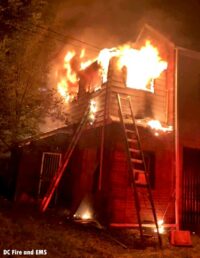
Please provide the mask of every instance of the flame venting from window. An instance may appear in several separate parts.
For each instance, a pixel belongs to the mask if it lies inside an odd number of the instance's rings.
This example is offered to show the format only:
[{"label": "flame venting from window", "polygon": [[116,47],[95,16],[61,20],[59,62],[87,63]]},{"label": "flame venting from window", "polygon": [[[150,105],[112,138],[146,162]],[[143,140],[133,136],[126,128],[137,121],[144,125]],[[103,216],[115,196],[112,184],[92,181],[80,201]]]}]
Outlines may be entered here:
[{"label": "flame venting from window", "polygon": [[127,68],[127,76],[126,83],[127,87],[145,90],[154,91],[153,86],[151,83],[153,79],[158,78],[163,71],[167,68],[167,62],[161,60],[157,49],[151,45],[149,41],[147,41],[145,46],[138,50],[131,48],[128,46],[123,47],[120,51],[119,59],[118,64],[121,70],[123,66]]},{"label": "flame venting from window", "polygon": [[[146,41],[146,45],[140,48],[142,49],[135,49],[130,46],[132,45],[125,45],[119,46],[115,48],[105,49],[101,50],[97,57],[93,59],[87,59],[85,49],[83,49],[79,55],[74,51],[68,51],[64,59],[64,64],[65,74],[59,81],[57,85],[58,91],[64,98],[68,101],[72,99],[77,95],[78,89],[78,85],[80,77],[80,72],[89,67],[92,63],[97,62],[100,66],[102,81],[103,83],[107,82],[109,65],[110,61],[115,56],[117,60],[117,68],[120,72],[124,68],[126,71],[126,86],[132,88],[154,92],[153,84],[153,80],[159,77],[162,72],[167,69],[167,62],[161,59],[157,48],[151,45],[150,41]],[[96,85],[97,88],[101,85]]]}]

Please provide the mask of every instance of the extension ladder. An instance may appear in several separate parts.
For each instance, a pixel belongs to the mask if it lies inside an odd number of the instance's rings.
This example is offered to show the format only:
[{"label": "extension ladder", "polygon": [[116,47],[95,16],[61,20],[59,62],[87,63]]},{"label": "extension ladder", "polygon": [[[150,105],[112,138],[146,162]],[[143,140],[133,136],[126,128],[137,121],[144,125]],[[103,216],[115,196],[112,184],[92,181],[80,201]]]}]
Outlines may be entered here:
[{"label": "extension ladder", "polygon": [[[117,94],[117,98],[119,109],[120,120],[122,125],[125,138],[126,150],[128,156],[129,170],[129,177],[131,181],[131,187],[133,191],[133,195],[135,203],[136,213],[139,226],[141,241],[144,242],[144,235],[142,225],[142,206],[144,199],[142,195],[147,199],[148,206],[148,210],[151,210],[153,217],[153,219],[156,229],[159,245],[162,246],[162,242],[161,237],[159,233],[158,223],[155,208],[150,184],[149,177],[145,162],[144,154],[141,147],[140,139],[132,108],[131,101],[129,96]],[[142,188],[142,194],[140,193]]]},{"label": "extension ladder", "polygon": [[88,117],[90,110],[90,103],[87,107],[85,112],[74,134],[62,161],[61,164],[56,172],[46,193],[40,205],[40,209],[43,213],[45,211],[48,206],[57,187],[68,164],[72,154],[79,139],[81,135],[83,129],[88,119]]}]

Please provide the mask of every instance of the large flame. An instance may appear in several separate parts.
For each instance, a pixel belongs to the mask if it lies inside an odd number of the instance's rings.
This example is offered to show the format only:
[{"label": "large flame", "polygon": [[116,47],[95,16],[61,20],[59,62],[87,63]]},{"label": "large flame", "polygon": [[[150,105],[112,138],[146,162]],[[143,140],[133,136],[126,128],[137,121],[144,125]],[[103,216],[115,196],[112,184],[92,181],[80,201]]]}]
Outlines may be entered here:
[{"label": "large flame", "polygon": [[[145,46],[138,50],[131,47],[131,45],[125,45],[114,48],[106,49],[101,50],[99,54],[96,58],[88,60],[86,58],[86,52],[84,48],[79,55],[74,51],[69,51],[66,55],[64,59],[64,67],[66,71],[65,76],[60,79],[57,85],[58,91],[65,99],[67,101],[74,98],[77,94],[78,90],[79,72],[85,69],[89,66],[95,61],[97,61],[101,68],[102,81],[104,84],[107,80],[110,60],[115,56],[117,60],[117,66],[119,70],[126,69],[126,86],[132,88],[150,91],[154,92],[153,84],[153,80],[159,77],[162,72],[167,68],[167,62],[163,61],[159,55],[158,49],[151,45],[150,41],[146,41]],[[97,85],[98,88],[101,85]]]},{"label": "large flame", "polygon": [[64,67],[66,70],[66,77],[68,81],[72,83],[76,83],[77,79],[77,77],[76,73],[72,70],[70,62],[76,54],[74,51],[69,51],[66,55],[64,59]]},{"label": "large flame", "polygon": [[102,69],[101,71],[102,73],[102,80],[104,84],[107,80],[108,74],[109,63],[111,58],[115,56],[117,56],[117,52],[116,48],[109,49],[105,48],[106,49],[101,50],[98,56],[97,60],[100,65]]},{"label": "large flame", "polygon": [[79,55],[73,50],[72,51],[68,51],[64,58],[64,68],[65,72],[63,77],[63,74],[62,76],[57,84],[57,89],[59,93],[65,100],[67,102],[74,99],[76,96],[78,92],[78,86],[79,78],[78,73],[86,68],[90,65],[96,60],[92,59],[86,60],[85,53],[85,49],[82,49]]},{"label": "large flame", "polygon": [[143,47],[139,50],[134,49],[129,46],[126,46],[119,50],[119,58],[118,65],[121,70],[123,66],[127,68],[127,76],[126,83],[127,87],[145,90],[149,90],[153,92],[153,86],[151,83],[152,80],[159,77],[162,71],[164,71],[167,67],[167,62],[161,60],[157,49],[151,45],[149,41],[147,41],[145,46]]}]

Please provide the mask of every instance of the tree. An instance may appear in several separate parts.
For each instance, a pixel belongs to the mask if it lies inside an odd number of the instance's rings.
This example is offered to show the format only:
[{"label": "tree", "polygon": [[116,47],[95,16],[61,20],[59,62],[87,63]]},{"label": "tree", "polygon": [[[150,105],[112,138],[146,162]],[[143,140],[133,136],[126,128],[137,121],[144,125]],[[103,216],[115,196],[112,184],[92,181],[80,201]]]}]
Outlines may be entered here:
[{"label": "tree", "polygon": [[49,33],[46,29],[41,30],[41,24],[44,27],[48,19],[46,14],[44,21],[43,15],[46,11],[47,7],[47,1],[42,0],[36,1],[9,0],[11,1],[3,1],[0,6],[1,13],[0,20],[2,30],[0,34],[1,38],[0,45],[0,77],[1,75],[0,86],[1,91],[0,98],[0,139],[3,146],[8,147],[14,144],[18,141],[26,137],[30,136],[39,132],[39,126],[46,116],[51,115],[59,115],[55,111],[55,105],[59,107],[59,100],[56,96],[54,89],[47,85],[48,70],[51,53],[53,56],[59,47],[59,45],[53,37],[49,37]]}]

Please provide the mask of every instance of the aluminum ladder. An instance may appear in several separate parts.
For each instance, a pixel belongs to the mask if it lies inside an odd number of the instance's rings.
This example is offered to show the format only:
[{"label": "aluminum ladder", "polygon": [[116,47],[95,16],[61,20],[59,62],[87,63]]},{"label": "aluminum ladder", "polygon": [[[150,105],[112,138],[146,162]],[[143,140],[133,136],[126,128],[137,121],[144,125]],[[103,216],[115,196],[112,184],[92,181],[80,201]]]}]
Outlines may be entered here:
[{"label": "aluminum ladder", "polygon": [[[154,225],[155,225],[158,241],[161,248],[162,244],[162,240],[159,231],[158,223],[153,199],[149,177],[145,162],[144,154],[141,147],[141,143],[137,126],[135,122],[135,119],[131,102],[130,97],[126,95],[117,94],[117,100],[119,108],[119,113],[121,124],[122,124],[125,141],[127,155],[128,157],[129,171],[129,175],[132,191],[133,189],[133,196],[135,203],[136,213],[139,226],[140,235],[142,243],[144,243],[144,236],[142,224],[143,223],[142,218],[142,201],[144,201],[143,196],[147,199],[148,204],[148,210],[152,211]],[[142,188],[143,195],[141,195],[141,190]]]},{"label": "aluminum ladder", "polygon": [[82,133],[83,129],[86,124],[88,120],[88,116],[90,111],[90,103],[87,107],[85,112],[74,134],[69,145],[67,150],[61,163],[61,164],[56,172],[46,193],[40,205],[40,211],[44,212],[47,208],[59,183],[66,168],[68,164],[72,154],[78,141],[79,140]]}]

